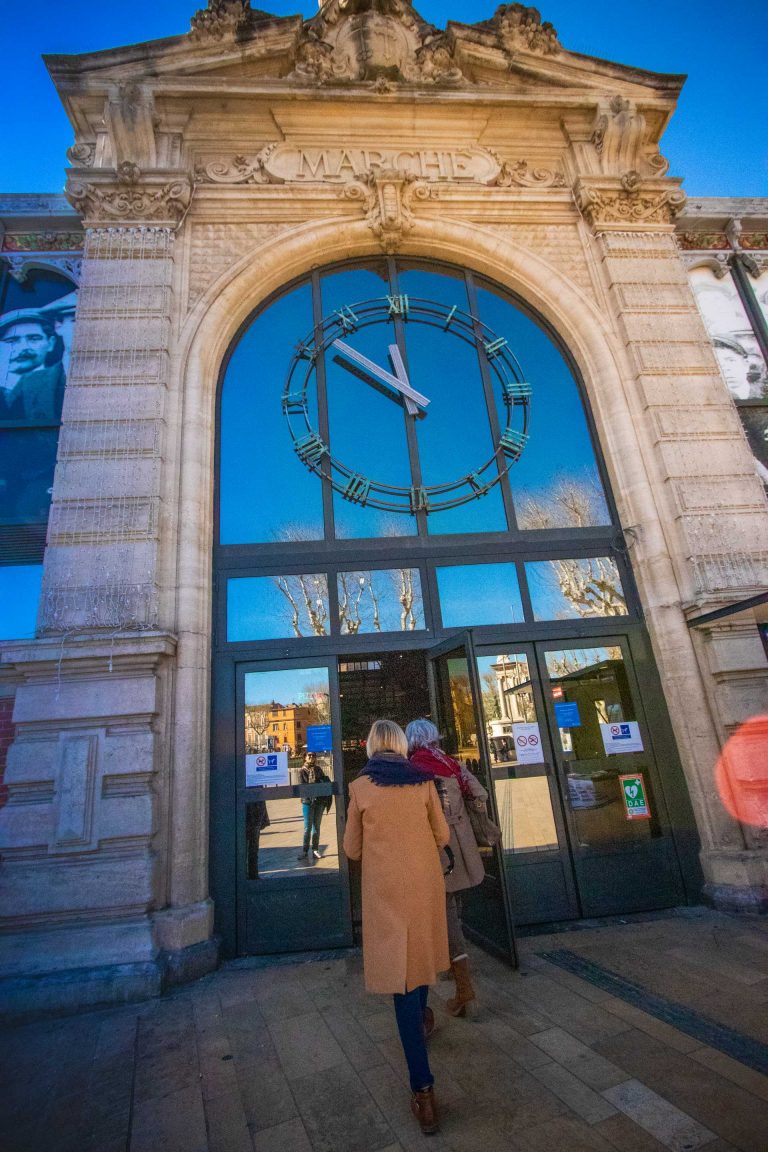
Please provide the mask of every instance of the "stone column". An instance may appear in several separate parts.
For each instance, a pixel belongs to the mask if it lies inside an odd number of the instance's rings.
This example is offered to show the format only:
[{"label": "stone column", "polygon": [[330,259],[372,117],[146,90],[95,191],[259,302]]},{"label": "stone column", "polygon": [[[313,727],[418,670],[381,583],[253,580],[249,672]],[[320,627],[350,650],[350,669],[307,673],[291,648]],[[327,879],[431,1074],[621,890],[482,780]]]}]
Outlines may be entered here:
[{"label": "stone column", "polygon": [[[73,176],[67,190],[84,217],[86,235],[74,345],[65,399],[48,535],[37,640],[5,648],[2,658],[18,683],[13,716],[14,734],[7,761],[8,804],[0,811],[0,897],[6,917],[0,950],[0,999],[54,1005],[108,1001],[153,992],[184,963],[161,926],[170,904],[168,862],[171,816],[171,740],[176,639],[160,612],[158,563],[162,532],[175,511],[164,507],[162,467],[166,450],[166,398],[169,368],[174,233],[189,204],[191,183],[178,173],[141,174],[135,165],[123,165],[118,173],[88,171],[88,180]],[[201,893],[197,941],[210,936],[210,912]]]},{"label": "stone column", "polygon": [[768,676],[756,628],[714,627],[706,639],[691,633],[685,617],[752,596],[768,585],[768,507],[735,411],[722,378],[674,240],[672,219],[684,200],[675,181],[628,172],[623,176],[582,176],[576,183],[577,200],[592,233],[616,327],[625,346],[632,376],[632,405],[658,511],[662,540],[651,540],[655,530],[647,524],[625,525],[635,533],[634,565],[698,824],[707,894],[718,906],[751,910],[768,908],[768,851],[730,816],[718,797],[714,772],[725,738],[768,699]]}]

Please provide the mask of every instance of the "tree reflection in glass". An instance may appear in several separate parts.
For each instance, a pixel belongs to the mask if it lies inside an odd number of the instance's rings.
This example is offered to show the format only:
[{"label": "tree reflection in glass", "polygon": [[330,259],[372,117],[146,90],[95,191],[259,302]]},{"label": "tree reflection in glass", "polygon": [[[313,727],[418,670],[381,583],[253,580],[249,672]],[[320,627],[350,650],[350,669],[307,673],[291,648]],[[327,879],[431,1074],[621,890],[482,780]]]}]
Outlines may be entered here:
[{"label": "tree reflection in glass", "polygon": [[339,572],[338,578],[339,617],[341,633],[349,635],[374,632],[413,631],[425,628],[420,574],[418,569],[401,568],[392,570]]}]

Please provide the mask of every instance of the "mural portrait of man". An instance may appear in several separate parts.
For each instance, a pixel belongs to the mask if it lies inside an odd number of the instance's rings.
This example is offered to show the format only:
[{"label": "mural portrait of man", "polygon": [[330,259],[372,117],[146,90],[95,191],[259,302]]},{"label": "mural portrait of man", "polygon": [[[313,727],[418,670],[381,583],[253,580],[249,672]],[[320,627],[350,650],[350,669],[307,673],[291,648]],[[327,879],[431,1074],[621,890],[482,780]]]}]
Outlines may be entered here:
[{"label": "mural portrait of man", "polygon": [[53,320],[39,312],[28,310],[18,310],[0,317],[0,339],[6,351],[6,375],[3,381],[0,417],[3,421],[59,422],[65,383],[65,374],[60,355],[55,357],[57,341]]}]

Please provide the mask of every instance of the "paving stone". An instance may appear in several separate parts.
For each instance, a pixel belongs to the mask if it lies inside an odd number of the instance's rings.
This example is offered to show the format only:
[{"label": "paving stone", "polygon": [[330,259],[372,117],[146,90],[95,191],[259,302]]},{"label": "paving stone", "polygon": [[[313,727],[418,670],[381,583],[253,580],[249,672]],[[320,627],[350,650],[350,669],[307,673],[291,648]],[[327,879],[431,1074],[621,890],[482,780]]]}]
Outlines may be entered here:
[{"label": "paving stone", "polygon": [[204,1102],[205,1119],[207,1131],[208,1152],[253,1152],[251,1136],[239,1091],[225,1095],[219,1095],[214,1098]]},{"label": "paving stone", "polygon": [[[665,1146],[652,1135],[640,1127],[624,1113],[617,1113],[596,1124],[593,1129],[604,1137],[617,1152],[668,1152]],[[711,1145],[706,1145],[706,1152],[710,1151]]]},{"label": "paving stone", "polygon": [[202,1098],[198,1087],[190,1087],[160,1098],[150,1097],[138,1102],[134,1108],[130,1147],[129,1152],[208,1152],[208,1146]]},{"label": "paving stone", "polygon": [[277,1059],[273,1061],[262,1061],[256,1064],[238,1065],[237,1072],[241,1098],[248,1123],[253,1131],[270,1128],[295,1118],[298,1114],[295,1101],[287,1080]]},{"label": "paving stone", "polygon": [[654,1136],[667,1148],[675,1152],[693,1152],[714,1140],[715,1134],[675,1107],[667,1100],[637,1080],[630,1080],[607,1090],[603,1093],[607,1099],[636,1123]]},{"label": "paving stone", "polygon": [[348,1060],[357,1070],[378,1065],[383,1062],[381,1053],[360,1023],[341,1006],[335,1006],[323,1012],[323,1018]]},{"label": "paving stone", "polygon": [[551,1062],[549,1056],[510,1026],[504,1019],[494,1016],[477,1024],[475,1028],[479,1035],[517,1063],[521,1068],[532,1069]]},{"label": "paving stone", "polygon": [[287,1077],[293,1079],[311,1074],[346,1061],[344,1053],[319,1011],[305,1014],[271,1022],[270,1033],[281,1064]]},{"label": "paving stone", "polygon": [[179,999],[158,1005],[156,1011],[151,1015],[139,1017],[136,1057],[137,1061],[134,1095],[137,1101],[162,1097],[177,1093],[185,1087],[197,1084],[199,1076],[193,1019],[189,1001]]},{"label": "paving stone", "polygon": [[300,1114],[315,1152],[375,1152],[396,1142],[396,1137],[374,1100],[359,1077],[349,1065],[342,1064],[293,1081],[293,1087]]},{"label": "paving stone", "polygon": [[548,977],[537,975],[530,978],[525,985],[523,995],[527,1002],[535,1004],[538,1013],[556,1025],[563,1028],[586,1043],[591,1044],[626,1030],[626,1023],[601,1007],[575,994]]},{"label": "paving stone", "polygon": [[715,1072],[764,1100],[768,1102],[768,1077],[746,1066],[740,1062],[717,1050],[704,1046],[693,1051],[689,1054],[691,1059],[706,1066]]},{"label": "paving stone", "polygon": [[581,1152],[614,1152],[613,1146],[595,1128],[577,1119],[564,1117],[527,1128],[515,1135],[511,1147],[517,1152]]},{"label": "paving stone", "polygon": [[311,1143],[301,1119],[295,1119],[274,1127],[253,1133],[253,1146],[254,1152],[313,1152]]},{"label": "paving stone", "polygon": [[618,1015],[634,1028],[638,1029],[659,1040],[668,1047],[683,1053],[688,1053],[700,1047],[700,1041],[681,1032],[664,1022],[634,1006],[619,1000],[610,1010],[614,1014]]},{"label": "paving stone", "polygon": [[628,1078],[625,1071],[596,1053],[590,1048],[562,1029],[554,1028],[531,1036],[531,1042],[559,1064],[592,1088],[599,1092],[606,1088],[622,1082]]},{"label": "paving stone", "polygon": [[[424,1146],[424,1139],[410,1110],[410,1091],[407,1083],[399,1078],[391,1067],[385,1067],[361,1070],[360,1076],[385,1119],[405,1152],[421,1151]],[[446,1141],[445,1130],[451,1126],[449,1107],[439,1081],[436,1090],[443,1131],[429,1140],[430,1152],[453,1152],[453,1146]]]},{"label": "paving stone", "polygon": [[592,1125],[610,1115],[616,1110],[601,1096],[565,1068],[555,1063],[532,1070],[532,1075],[543,1084],[569,1107],[574,1112]]}]

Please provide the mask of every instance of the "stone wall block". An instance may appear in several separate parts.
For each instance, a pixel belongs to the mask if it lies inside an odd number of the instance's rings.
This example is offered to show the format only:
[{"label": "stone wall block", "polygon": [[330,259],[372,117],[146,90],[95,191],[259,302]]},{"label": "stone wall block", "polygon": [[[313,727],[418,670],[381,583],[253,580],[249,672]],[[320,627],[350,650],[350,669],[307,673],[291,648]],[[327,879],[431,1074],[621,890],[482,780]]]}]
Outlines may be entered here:
[{"label": "stone wall block", "polygon": [[[89,267],[89,282],[81,288],[78,299],[78,324],[93,317],[109,316],[114,317],[150,314],[154,312],[163,315],[167,314],[169,293],[165,278],[154,283],[141,282],[131,283],[118,283],[110,281],[103,283],[97,283]],[[104,267],[96,265],[100,271]]]},{"label": "stone wall block", "polygon": [[70,546],[80,544],[96,543],[103,544],[112,540],[118,543],[156,539],[158,533],[159,511],[159,499],[125,495],[112,497],[107,496],[97,499],[59,500],[52,508],[48,530],[48,546]]},{"label": "stone wall block", "polygon": [[92,383],[68,384],[65,395],[64,412],[65,423],[62,427],[61,440],[68,444],[69,422],[109,424],[116,425],[127,422],[133,423],[142,419],[158,422],[162,419],[164,403],[164,389],[159,389],[155,383],[131,382],[127,387],[124,382],[106,382],[96,379]]},{"label": "stone wall block", "polygon": [[[651,414],[658,440],[684,441],[689,440],[699,443],[711,440],[729,439],[741,432],[740,424],[731,402],[726,405],[692,406],[681,405],[666,407],[656,406]],[[658,383],[658,378],[653,378],[654,383]]]},{"label": "stone wall block", "polygon": [[745,494],[741,499],[751,505],[763,506],[759,485],[748,453],[743,451],[743,438],[737,434],[728,439],[711,441],[704,452],[701,447],[691,441],[675,442],[671,440],[661,441],[657,449],[664,466],[667,477],[686,478],[696,481],[703,477],[704,471],[709,476],[742,478]]},{"label": "stone wall block", "polygon": [[51,852],[79,851],[94,847],[94,811],[100,784],[99,775],[99,733],[64,733],[60,739],[60,750],[54,802],[54,834],[49,848]]},{"label": "stone wall block", "polygon": [[117,672],[110,674],[105,662],[104,674],[96,678],[85,680],[65,678],[59,683],[51,681],[25,683],[17,689],[14,719],[16,724],[49,724],[59,721],[94,719],[113,721],[119,717],[145,717],[155,715],[158,709],[158,685],[155,677],[150,675],[133,677]]},{"label": "stone wall block", "polygon": [[676,506],[681,513],[700,512],[710,513],[715,508],[721,513],[727,510],[749,510],[760,511],[762,507],[762,485],[757,477],[750,493],[750,486],[744,483],[742,478],[716,478],[706,475],[670,481]]},{"label": "stone wall block", "polygon": [[131,852],[102,853],[67,857],[52,857],[49,862],[14,860],[0,871],[0,907],[4,908],[6,929],[12,929],[15,921],[31,925],[38,921],[49,924],[52,917],[60,917],[63,922],[115,913],[122,917],[149,912],[153,904],[152,881],[152,858],[147,848],[139,846]]},{"label": "stone wall block", "polygon": [[[85,505],[82,499],[82,493],[98,494],[101,501],[146,501],[146,493],[159,491],[161,470],[161,461],[157,455],[147,458],[125,454],[110,457],[105,446],[101,453],[96,445],[106,439],[97,428],[96,443],[92,443],[92,451],[87,459],[60,458],[56,475],[57,513],[59,520],[56,530],[60,531],[60,524],[66,519],[61,511],[65,508]],[[112,441],[118,437],[113,429]]]},{"label": "stone wall block", "polygon": [[114,356],[126,350],[133,352],[137,351],[164,350],[168,348],[170,336],[170,322],[167,316],[148,315],[137,317],[121,315],[107,315],[98,318],[84,317],[78,314],[77,324],[78,340],[76,347],[78,374],[81,366],[79,362],[82,357],[92,357],[101,349],[109,349],[110,355]]},{"label": "stone wall block", "polygon": [[[7,802],[0,811],[0,856],[7,866],[19,855],[45,857],[54,833],[55,817],[53,805],[53,782],[45,791],[41,786],[9,785]],[[4,910],[1,915],[6,915]]]},{"label": "stone wall block", "polygon": [[[144,457],[159,458],[162,448],[162,439],[165,426],[163,421],[136,417],[95,420],[71,420],[62,428],[58,449],[59,471],[56,485],[64,484],[70,461],[80,461],[97,458],[100,467],[113,460]],[[88,480],[79,474],[72,483],[81,483]],[[93,490],[81,487],[79,492]],[[65,472],[65,462],[68,466]]]},{"label": "stone wall block", "polygon": [[640,373],[661,373],[665,375],[671,371],[678,371],[687,375],[698,374],[711,375],[714,367],[712,347],[706,342],[672,343],[665,342],[662,332],[657,341],[645,343],[636,341],[629,344],[630,354],[634,360]]},{"label": "stone wall block", "polygon": [[616,283],[615,290],[617,300],[625,317],[632,313],[668,316],[674,312],[690,314],[690,290],[688,284],[674,283],[656,283]]},{"label": "stone wall block", "polygon": [[101,348],[83,350],[77,354],[77,371],[72,381],[79,386],[91,384],[110,384],[114,387],[137,384],[165,385],[167,366],[167,352],[160,350],[145,350],[140,346],[113,350]]},{"label": "stone wall block", "polygon": [[101,258],[91,245],[87,251],[87,267],[83,276],[83,287],[89,307],[94,307],[94,297],[98,305],[98,297],[94,290],[104,288],[115,294],[137,288],[142,293],[147,286],[166,290],[170,282],[169,263],[167,256],[137,258],[135,246],[132,251],[127,247],[125,255],[112,255]]},{"label": "stone wall block", "polygon": [[658,343],[662,340],[665,344],[701,344],[701,326],[697,316],[693,316],[688,312],[666,312],[646,315],[633,312],[625,312],[622,317],[622,326],[628,340],[635,341]]},{"label": "stone wall block", "polygon": [[694,375],[684,372],[675,375],[661,371],[651,374],[638,374],[638,387],[646,407],[651,410],[660,407],[700,405],[704,408],[722,404],[727,398],[727,393],[720,375],[713,372]]},{"label": "stone wall block", "polygon": [[602,263],[609,287],[629,284],[643,286],[653,286],[657,284],[664,286],[675,286],[682,290],[690,291],[686,273],[679,261],[666,260],[655,262],[645,259],[628,258],[624,259],[606,258]]}]

